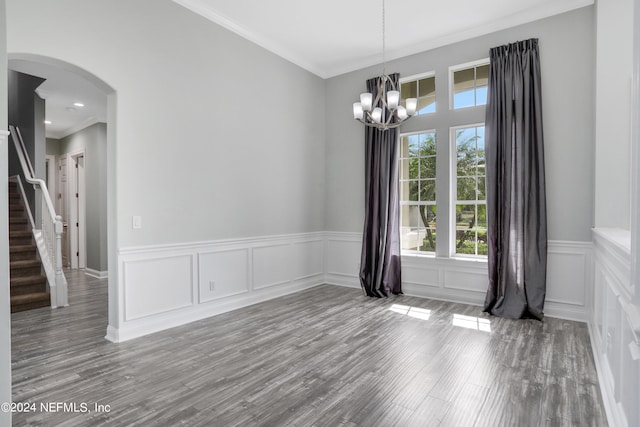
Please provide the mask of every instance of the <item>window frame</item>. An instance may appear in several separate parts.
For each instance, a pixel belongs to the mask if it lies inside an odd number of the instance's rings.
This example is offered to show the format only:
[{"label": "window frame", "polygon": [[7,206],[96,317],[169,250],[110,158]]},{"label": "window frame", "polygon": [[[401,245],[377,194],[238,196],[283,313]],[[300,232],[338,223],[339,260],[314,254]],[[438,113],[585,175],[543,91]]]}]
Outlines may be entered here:
[{"label": "window frame", "polygon": [[[437,180],[438,158],[438,133],[436,128],[405,132],[400,132],[398,135],[397,153],[398,165],[398,189],[399,217],[400,241],[401,255],[435,257],[436,255],[436,248],[432,251],[424,251],[407,249],[403,249],[402,234],[402,206],[437,206],[437,191],[438,185]],[[401,171],[401,160],[408,157],[402,157],[402,138],[414,135],[420,135],[423,134],[433,134],[435,140],[436,154],[428,157],[434,157],[436,161],[436,175],[433,179],[435,186],[435,200],[431,201],[403,201],[401,184],[405,181],[412,181],[402,179],[400,175]],[[437,225],[435,230],[437,234]]]},{"label": "window frame", "polygon": [[[400,78],[398,83],[400,92],[400,103],[402,103],[404,99],[402,93],[400,89],[402,84],[427,78],[434,77],[434,85],[435,85],[436,74],[435,70],[431,70],[423,73],[416,74],[409,76]],[[434,96],[435,98],[435,108],[433,112],[419,114],[417,109],[414,117],[421,116],[426,116],[434,114],[438,112],[437,91],[437,86],[435,86]],[[416,98],[419,99],[419,90],[416,94]]]},{"label": "window frame", "polygon": [[[455,72],[480,66],[489,65],[490,63],[490,57],[455,65],[448,68],[449,80],[448,84],[449,96],[449,109],[453,111],[463,110],[471,108],[481,107],[485,107],[487,104],[481,104],[479,105],[475,104],[475,97],[474,100],[474,105],[465,107],[454,108],[454,74]],[[476,88],[474,80],[474,89]]]},{"label": "window frame", "polygon": [[[459,202],[457,196],[457,182],[458,178],[457,173],[457,149],[456,132],[461,129],[466,129],[484,127],[486,133],[486,122],[478,122],[476,123],[464,124],[449,127],[449,156],[450,162],[449,167],[450,171],[449,182],[449,219],[450,223],[449,232],[449,258],[456,258],[482,260],[486,260],[489,255],[477,254],[465,254],[456,252],[456,234],[457,230],[456,213],[456,207],[459,204],[472,205],[484,205],[486,210],[487,201],[486,198],[486,171],[485,174],[485,199],[480,204],[478,200],[472,201],[463,200]],[[485,153],[486,151],[486,140],[485,143]],[[486,156],[485,158],[485,166],[486,164]]]}]

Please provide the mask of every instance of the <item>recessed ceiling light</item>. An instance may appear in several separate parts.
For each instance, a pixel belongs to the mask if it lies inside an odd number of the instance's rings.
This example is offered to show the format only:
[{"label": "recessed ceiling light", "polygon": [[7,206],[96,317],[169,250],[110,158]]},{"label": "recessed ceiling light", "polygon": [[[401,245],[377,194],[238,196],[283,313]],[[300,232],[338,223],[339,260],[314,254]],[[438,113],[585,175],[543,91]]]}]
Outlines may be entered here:
[{"label": "recessed ceiling light", "polygon": [[75,102],[73,105],[77,107],[83,107],[85,106],[84,103],[79,102]]},{"label": "recessed ceiling light", "polygon": [[76,108],[72,107],[67,107],[66,110],[70,112],[75,112],[76,110]]},{"label": "recessed ceiling light", "polygon": [[53,123],[49,120],[45,120],[44,123],[44,124],[49,125]]}]

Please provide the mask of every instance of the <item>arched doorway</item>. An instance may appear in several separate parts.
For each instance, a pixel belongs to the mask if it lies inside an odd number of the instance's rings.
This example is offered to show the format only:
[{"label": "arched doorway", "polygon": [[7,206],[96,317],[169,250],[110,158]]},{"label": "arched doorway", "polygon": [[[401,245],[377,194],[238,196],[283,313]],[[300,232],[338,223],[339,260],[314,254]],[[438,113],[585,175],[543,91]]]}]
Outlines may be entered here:
[{"label": "arched doorway", "polygon": [[117,280],[118,276],[117,265],[117,230],[115,202],[116,198],[115,156],[116,150],[116,90],[102,79],[79,66],[58,59],[40,55],[8,52],[8,61],[23,61],[57,68],[73,74],[89,82],[105,95],[107,104],[106,111],[106,216],[107,230],[106,234],[108,266],[108,318],[107,339],[116,340],[109,331],[117,330],[118,324],[118,297]]}]

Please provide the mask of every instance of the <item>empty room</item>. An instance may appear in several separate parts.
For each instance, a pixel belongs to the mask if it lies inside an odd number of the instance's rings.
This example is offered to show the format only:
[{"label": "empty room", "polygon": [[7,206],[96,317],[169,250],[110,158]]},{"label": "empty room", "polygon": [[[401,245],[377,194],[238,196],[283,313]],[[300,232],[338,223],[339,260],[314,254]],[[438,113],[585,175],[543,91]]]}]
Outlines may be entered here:
[{"label": "empty room", "polygon": [[0,426],[545,426],[640,426],[640,34],[640,5],[634,0],[419,1],[389,0],[337,2],[185,0],[0,0],[0,223],[0,404]]}]

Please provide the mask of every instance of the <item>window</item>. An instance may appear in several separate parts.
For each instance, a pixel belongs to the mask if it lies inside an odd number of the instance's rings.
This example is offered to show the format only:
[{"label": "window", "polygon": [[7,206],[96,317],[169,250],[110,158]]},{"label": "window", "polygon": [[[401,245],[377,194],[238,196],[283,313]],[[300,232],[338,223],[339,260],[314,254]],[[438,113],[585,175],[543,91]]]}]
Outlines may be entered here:
[{"label": "window", "polygon": [[401,250],[421,252],[435,252],[436,244],[436,227],[435,223],[436,213],[436,135],[435,130],[411,134],[405,134],[400,137],[399,180],[400,189],[401,243]]},{"label": "window", "polygon": [[451,104],[451,109],[457,109],[482,105],[486,105],[489,68],[488,60],[477,61],[477,62],[460,65],[450,68]]},{"label": "window", "polygon": [[435,77],[433,73],[427,73],[418,76],[414,76],[403,79],[400,80],[401,104],[405,105],[404,100],[407,98],[417,98],[418,102],[416,111],[416,115],[432,113],[436,112],[436,102]]},{"label": "window", "polygon": [[[429,72],[400,79],[401,98],[418,97],[418,118],[411,123],[411,132],[400,133],[398,159],[401,249],[404,256],[436,256],[440,258],[485,258],[488,252],[487,239],[487,220],[485,186],[485,156],[484,122],[488,80],[489,58],[448,67],[444,66],[442,76],[439,71]],[[442,90],[436,91],[436,77],[441,84],[449,73],[449,91]],[[448,104],[450,108],[435,108]]]},{"label": "window", "polygon": [[487,227],[486,204],[485,163],[484,124],[452,128],[451,134],[455,156],[454,177],[452,184],[455,189],[455,253],[469,255],[487,255]]}]

